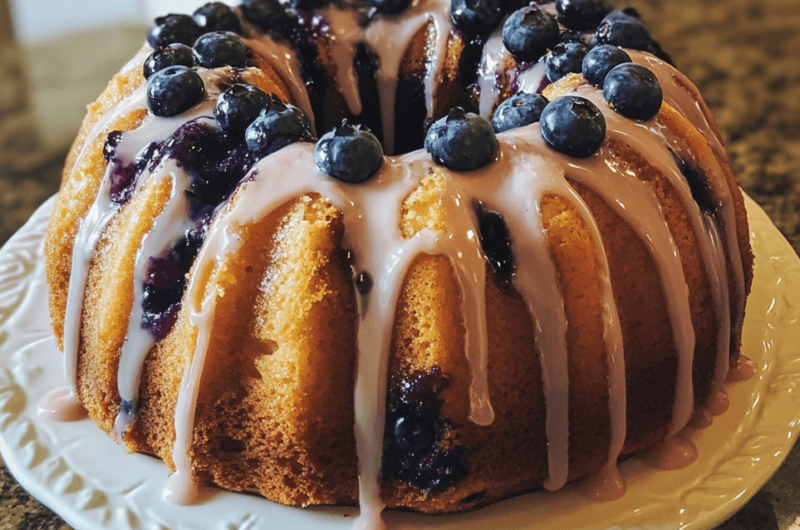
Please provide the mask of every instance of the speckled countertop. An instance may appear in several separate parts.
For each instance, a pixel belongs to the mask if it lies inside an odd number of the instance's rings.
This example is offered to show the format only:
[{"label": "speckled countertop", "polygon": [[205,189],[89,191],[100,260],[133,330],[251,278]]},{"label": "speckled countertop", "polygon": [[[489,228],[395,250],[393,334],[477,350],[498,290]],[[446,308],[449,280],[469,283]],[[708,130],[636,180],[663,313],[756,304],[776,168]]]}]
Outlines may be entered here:
[{"label": "speckled countertop", "polygon": [[[763,207],[796,250],[800,252],[800,0],[628,0],[628,4],[639,9],[655,36],[672,55],[677,65],[697,83],[709,104],[716,113],[725,136],[733,166],[745,191]],[[144,30],[129,28],[85,36],[25,50],[28,63],[18,64],[9,56],[20,52],[4,39],[2,14],[0,14],[0,245],[24,223],[38,205],[57,190],[68,138],[75,131],[83,105],[100,91],[109,77],[140,44]],[[800,445],[762,491],[719,530],[800,530]],[[69,526],[27,494],[10,476],[0,460],[0,530],[61,529]],[[96,59],[96,69],[83,63],[70,63],[84,51],[97,53],[96,41],[103,38],[105,55]],[[32,92],[9,81],[24,72],[35,88]],[[55,113],[63,117],[56,131],[39,127]],[[33,110],[21,111],[26,100]]]}]

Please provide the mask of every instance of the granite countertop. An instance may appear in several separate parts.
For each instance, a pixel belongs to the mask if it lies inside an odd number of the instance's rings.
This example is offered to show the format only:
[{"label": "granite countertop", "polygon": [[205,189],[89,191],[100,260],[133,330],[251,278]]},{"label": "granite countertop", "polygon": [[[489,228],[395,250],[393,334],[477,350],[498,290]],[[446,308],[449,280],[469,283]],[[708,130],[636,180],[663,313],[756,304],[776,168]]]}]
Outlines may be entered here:
[{"label": "granite countertop", "polygon": [[[796,250],[800,252],[800,58],[800,0],[627,0],[628,4],[638,9],[658,40],[673,57],[677,65],[695,81],[719,119],[734,169],[744,190],[761,205]],[[145,32],[140,27],[108,30],[20,50],[4,37],[9,34],[0,8],[0,245],[11,236],[46,198],[57,191],[68,138],[73,136],[83,112],[82,106],[99,93],[111,75],[140,44]],[[800,530],[800,446],[796,447],[784,464],[760,493],[718,530]],[[58,529],[69,528],[62,520],[27,494],[7,472],[0,460],[0,530]],[[104,55],[92,63],[73,63],[84,52],[97,54],[97,39],[102,37]],[[63,118],[55,128],[40,126],[56,115]],[[30,79],[33,89],[25,82],[12,85],[10,80],[22,76]],[[624,7],[625,0],[617,0],[618,7]]]}]

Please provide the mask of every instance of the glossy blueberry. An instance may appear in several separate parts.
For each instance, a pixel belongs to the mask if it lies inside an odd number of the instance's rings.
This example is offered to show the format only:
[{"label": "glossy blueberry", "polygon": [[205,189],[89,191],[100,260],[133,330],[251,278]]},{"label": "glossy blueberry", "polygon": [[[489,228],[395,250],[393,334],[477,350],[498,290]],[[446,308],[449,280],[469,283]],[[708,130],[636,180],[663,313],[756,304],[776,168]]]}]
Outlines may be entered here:
[{"label": "glossy blueberry", "polygon": [[321,8],[331,3],[331,0],[287,0],[288,4],[295,9],[299,10],[310,11],[316,9]]},{"label": "glossy blueberry", "polygon": [[284,35],[289,35],[291,26],[291,20],[286,11],[285,6],[277,0],[245,0],[240,7],[243,18],[265,33]]},{"label": "glossy blueberry", "polygon": [[239,19],[235,12],[228,6],[221,2],[209,2],[194,11],[193,16],[194,20],[204,33],[219,31],[229,31],[237,33],[241,33],[242,29]]},{"label": "glossy blueberry", "polygon": [[557,0],[556,7],[559,22],[569,29],[580,31],[594,30],[607,14],[613,10],[613,7],[609,0]]},{"label": "glossy blueberry", "polygon": [[359,125],[353,126],[345,119],[340,126],[333,129],[321,137],[315,148],[314,154],[316,164],[319,170],[339,180],[354,184],[365,182],[375,174],[384,162],[383,150],[379,141],[369,130]]},{"label": "glossy blueberry", "polygon": [[624,51],[616,46],[608,45],[598,45],[587,53],[583,60],[582,67],[583,77],[593,85],[598,87],[602,87],[608,73],[615,67],[621,64],[631,62],[630,56]]},{"label": "glossy blueberry", "polygon": [[183,113],[202,101],[206,95],[203,81],[197,73],[185,66],[171,66],[157,72],[150,77],[147,82],[146,94],[148,106],[155,116],[170,117]]},{"label": "glossy blueberry", "polygon": [[606,16],[599,26],[596,32],[596,40],[598,44],[609,44],[617,46],[639,50],[646,50],[650,43],[650,32],[646,25],[639,19],[619,11],[613,11]]},{"label": "glossy blueberry", "polygon": [[191,47],[177,43],[157,48],[146,60],[143,67],[143,72],[145,79],[149,79],[152,74],[171,66],[180,65],[185,66],[190,68],[194,66],[194,56]]},{"label": "glossy blueberry", "polygon": [[425,138],[424,147],[436,162],[450,169],[461,171],[475,170],[488,164],[495,158],[497,149],[497,140],[492,126],[487,120],[476,114],[466,112],[460,107],[456,107],[450,110],[448,116],[442,118],[432,124]]},{"label": "glossy blueberry", "polygon": [[451,17],[457,28],[468,34],[478,35],[491,33],[499,24],[503,16],[503,5],[501,0],[452,0],[451,7]]},{"label": "glossy blueberry", "polygon": [[178,43],[191,46],[202,33],[202,31],[192,17],[184,14],[170,14],[165,16],[156,18],[155,23],[148,31],[147,40],[151,47],[156,48],[174,43]]},{"label": "glossy blueberry", "polygon": [[586,99],[575,96],[564,96],[549,103],[542,113],[540,123],[542,136],[547,144],[555,150],[567,155],[580,158],[588,157],[597,151],[604,140],[606,129],[604,117],[596,106]]},{"label": "glossy blueberry", "polygon": [[487,260],[491,265],[496,278],[503,284],[509,284],[513,277],[515,265],[511,239],[504,219],[499,213],[486,209],[479,203],[474,206],[477,217],[481,244]]},{"label": "glossy blueberry", "polygon": [[615,111],[629,118],[644,121],[649,120],[655,116],[661,107],[663,99],[662,90],[655,74],[643,66],[631,63],[626,63],[615,67],[608,74],[603,85],[604,98]]},{"label": "glossy blueberry", "polygon": [[217,100],[214,114],[218,125],[226,132],[237,138],[241,138],[250,124],[256,119],[261,111],[269,106],[270,102],[269,95],[256,86],[250,85],[237,84],[228,89],[219,96]]},{"label": "glossy blueberry", "polygon": [[209,68],[216,68],[226,66],[241,67],[245,67],[247,63],[247,50],[241,39],[234,33],[226,31],[216,32],[207,33],[198,38],[193,47],[198,63],[204,67]]},{"label": "glossy blueberry", "polygon": [[372,7],[379,13],[387,15],[396,15],[401,13],[406,10],[411,3],[411,0],[372,0],[371,3]]},{"label": "glossy blueberry", "polygon": [[269,108],[262,110],[260,114],[247,128],[245,138],[248,148],[257,158],[262,158],[292,143],[313,139],[309,120],[302,110],[295,106],[283,103],[275,98]]},{"label": "glossy blueberry", "polygon": [[557,43],[559,39],[559,27],[554,17],[541,8],[525,7],[511,14],[506,20],[502,29],[502,37],[504,45],[518,62],[532,62],[538,60],[546,51]]},{"label": "glossy blueberry", "polygon": [[563,42],[558,44],[547,54],[545,62],[545,70],[548,80],[553,83],[570,73],[580,73],[582,69],[582,64],[585,57],[589,50],[588,46],[580,42]]},{"label": "glossy blueberry", "polygon": [[510,97],[501,103],[496,110],[492,119],[492,127],[496,133],[500,133],[512,129],[525,126],[539,121],[542,112],[549,101],[541,95],[524,93],[520,92]]}]

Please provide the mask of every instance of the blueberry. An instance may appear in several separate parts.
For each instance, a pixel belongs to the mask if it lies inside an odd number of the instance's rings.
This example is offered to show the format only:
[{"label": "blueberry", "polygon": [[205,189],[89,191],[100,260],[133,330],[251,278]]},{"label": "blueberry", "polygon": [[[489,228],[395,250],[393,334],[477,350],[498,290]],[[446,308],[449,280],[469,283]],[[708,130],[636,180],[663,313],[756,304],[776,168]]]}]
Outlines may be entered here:
[{"label": "blueberry", "polygon": [[191,48],[183,44],[174,43],[169,45],[157,48],[153,52],[146,60],[143,67],[143,72],[145,79],[149,79],[152,74],[171,66],[180,65],[185,66],[190,68],[194,66],[194,56]]},{"label": "blueberry", "polygon": [[239,19],[235,12],[228,6],[221,2],[209,2],[194,11],[193,18],[204,33],[218,31],[229,31],[237,33],[242,33],[242,28]]},{"label": "blueberry", "polygon": [[231,32],[224,31],[207,33],[198,38],[193,47],[199,64],[207,68],[216,68],[226,66],[241,67],[245,67],[247,63],[247,50],[244,44],[236,34]]},{"label": "blueberry", "polygon": [[163,17],[159,17],[155,19],[155,24],[148,30],[147,40],[151,47],[156,48],[174,43],[178,43],[191,46],[202,33],[202,31],[192,17],[182,14],[170,14]]},{"label": "blueberry", "polygon": [[171,66],[153,74],[147,82],[146,94],[148,106],[155,116],[170,117],[183,113],[202,101],[205,96],[205,90],[202,78],[195,72],[185,66]]},{"label": "blueberry", "polygon": [[115,159],[116,155],[116,149],[119,145],[122,139],[124,133],[118,130],[114,130],[108,134],[104,143],[103,152],[104,158],[107,162],[111,162]]},{"label": "blueberry", "polygon": [[649,120],[655,116],[661,107],[663,99],[662,90],[655,74],[645,67],[630,62],[614,67],[608,74],[603,85],[604,98],[615,111],[629,118],[644,121]]},{"label": "blueberry", "polygon": [[573,30],[582,31],[595,29],[607,14],[613,10],[613,7],[608,0],[557,0],[556,4],[556,8],[558,15],[558,21],[566,27]]},{"label": "blueberry", "polygon": [[284,35],[289,35],[291,26],[291,20],[286,11],[285,7],[277,0],[245,0],[242,4],[240,9],[244,19],[252,24],[265,33]]},{"label": "blueberry", "polygon": [[468,34],[483,34],[487,35],[493,31],[499,24],[503,16],[503,5],[501,0],[452,0],[451,7],[451,17],[457,28]]},{"label": "blueberry", "polygon": [[532,62],[538,60],[547,50],[559,41],[559,27],[554,17],[542,9],[530,7],[525,7],[511,14],[504,23],[502,30],[502,37],[504,45],[519,62]]},{"label": "blueberry", "polygon": [[509,284],[513,277],[515,267],[512,243],[505,220],[499,213],[485,209],[479,202],[475,207],[475,212],[478,219],[478,223],[481,245],[487,260],[491,265],[496,278],[503,284]]},{"label": "blueberry", "polygon": [[550,102],[543,111],[540,122],[542,136],[547,144],[557,151],[570,156],[584,158],[593,154],[598,150],[604,139],[606,130],[605,120],[599,109],[591,102],[583,98],[575,96],[565,96]]},{"label": "blueberry", "polygon": [[331,3],[331,0],[287,0],[287,3],[292,7],[298,10],[308,11],[316,9],[321,8],[330,3]]},{"label": "blueberry", "polygon": [[407,9],[411,2],[411,0],[372,0],[371,3],[372,7],[379,13],[389,15],[396,15],[401,13]]},{"label": "blueberry", "polygon": [[554,83],[565,76],[570,73],[580,73],[582,69],[582,65],[584,58],[589,50],[588,46],[580,42],[566,42],[557,44],[546,56],[545,65],[546,76],[551,83]]},{"label": "blueberry", "polygon": [[498,107],[492,119],[492,127],[496,133],[500,133],[512,129],[525,126],[539,121],[542,112],[549,100],[538,94],[518,93],[503,101]]},{"label": "blueberry", "polygon": [[624,51],[616,46],[608,45],[598,45],[590,51],[583,60],[582,67],[583,77],[593,85],[601,88],[607,75],[616,65],[632,62],[630,56]]},{"label": "blueberry", "polygon": [[237,84],[228,89],[219,96],[217,100],[214,114],[217,122],[221,129],[237,138],[241,138],[250,124],[254,121],[261,111],[269,106],[270,102],[269,95],[256,86]]},{"label": "blueberry", "polygon": [[345,118],[340,126],[333,129],[324,135],[316,145],[314,153],[316,165],[322,171],[339,180],[354,184],[365,182],[373,176],[383,164],[384,158],[382,146],[376,137],[365,127],[350,125]]},{"label": "blueberry", "polygon": [[619,11],[613,11],[605,17],[599,26],[596,32],[596,40],[598,44],[609,44],[639,50],[646,50],[650,43],[650,32],[646,25],[642,23],[639,19]]},{"label": "blueberry", "polygon": [[255,156],[262,158],[292,143],[304,140],[310,140],[312,136],[310,122],[302,110],[295,106],[283,103],[275,98],[269,108],[262,110],[259,116],[247,127],[245,138],[248,147]]},{"label": "blueberry", "polygon": [[481,168],[495,159],[497,148],[497,140],[491,123],[477,114],[465,112],[462,107],[456,107],[450,110],[449,114],[433,123],[428,130],[424,143],[425,150],[430,153],[434,161],[450,169],[458,171],[468,171]]}]

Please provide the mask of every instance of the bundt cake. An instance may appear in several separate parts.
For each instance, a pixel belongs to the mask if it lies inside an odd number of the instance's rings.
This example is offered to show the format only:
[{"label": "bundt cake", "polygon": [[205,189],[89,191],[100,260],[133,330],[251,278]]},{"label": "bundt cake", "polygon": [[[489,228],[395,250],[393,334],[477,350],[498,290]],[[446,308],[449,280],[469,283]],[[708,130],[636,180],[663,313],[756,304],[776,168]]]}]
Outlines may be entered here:
[{"label": "bundt cake", "polygon": [[715,121],[692,82],[673,67],[634,10],[616,11],[604,0],[559,0],[553,3],[498,0],[246,0],[234,10],[217,1],[192,14],[156,18],[142,50],[117,74],[90,109],[69,156],[45,242],[53,333],[64,355],[69,390],[60,404],[81,404],[95,423],[130,451],[159,456],[173,472],[166,497],[188,503],[195,483],[254,493],[289,505],[360,504],[360,527],[378,527],[384,506],[439,514],[468,510],[539,487],[556,490],[575,478],[605,476],[612,485],[618,459],[671,440],[719,391],[738,352],[753,263],[744,206]]}]

